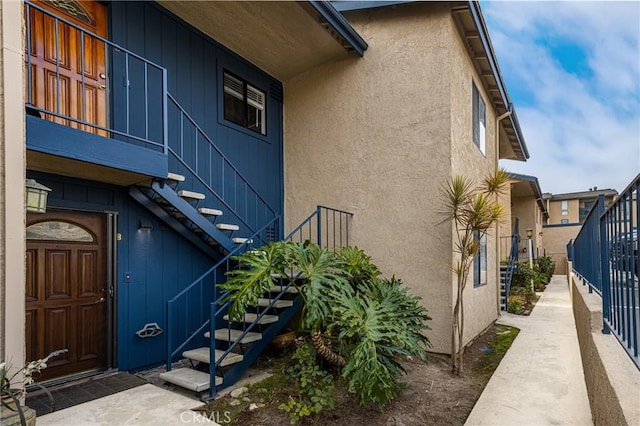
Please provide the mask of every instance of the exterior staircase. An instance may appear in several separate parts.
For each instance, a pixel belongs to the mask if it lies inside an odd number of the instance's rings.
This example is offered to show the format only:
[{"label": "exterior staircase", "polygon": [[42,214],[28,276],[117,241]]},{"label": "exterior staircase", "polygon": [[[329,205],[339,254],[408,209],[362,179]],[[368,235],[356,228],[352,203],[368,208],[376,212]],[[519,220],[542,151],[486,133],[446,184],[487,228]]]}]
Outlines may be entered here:
[{"label": "exterior staircase", "polygon": [[232,235],[241,228],[237,224],[215,223],[224,215],[221,210],[208,207],[200,207],[200,204],[206,201],[205,194],[188,190],[179,189],[180,183],[185,181],[185,176],[170,172],[164,181],[153,181],[150,186],[132,186],[129,192],[131,196],[175,230],[214,258],[232,251],[240,244],[246,244],[250,238]]},{"label": "exterior staircase", "polygon": [[502,311],[508,311],[508,297],[513,275],[517,267],[518,253],[518,244],[520,240],[519,231],[519,221],[516,217],[511,238],[511,244],[508,258],[506,264],[500,266],[500,306]]},{"label": "exterior staircase", "polygon": [[172,369],[160,374],[161,379],[200,394],[210,390],[212,381],[210,371],[215,371],[214,387],[219,388],[227,387],[239,379],[249,366],[253,363],[268,344],[292,318],[299,308],[299,301],[295,287],[290,286],[283,292],[282,287],[274,285],[273,290],[258,300],[258,306],[247,312],[241,322],[230,322],[228,314],[222,315],[222,320],[216,326],[211,340],[211,330],[202,334],[209,344],[197,348],[183,351],[181,357],[189,361],[189,367]]}]

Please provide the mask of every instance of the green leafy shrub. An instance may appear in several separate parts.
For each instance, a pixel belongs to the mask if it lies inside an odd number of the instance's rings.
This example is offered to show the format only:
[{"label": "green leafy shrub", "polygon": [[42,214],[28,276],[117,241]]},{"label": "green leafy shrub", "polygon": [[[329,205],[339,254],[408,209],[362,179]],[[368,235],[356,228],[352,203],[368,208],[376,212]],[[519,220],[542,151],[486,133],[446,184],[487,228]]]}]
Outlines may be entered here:
[{"label": "green leafy shrub", "polygon": [[553,274],[555,270],[555,263],[550,257],[546,256],[542,256],[537,258],[534,262],[537,267],[536,269],[540,277],[540,281],[545,285],[549,283]]},{"label": "green leafy shrub", "polygon": [[507,307],[507,311],[510,313],[517,314],[515,315],[520,315],[524,312],[524,308],[521,303],[516,300],[510,300]]},{"label": "green leafy shrub", "polygon": [[[426,349],[431,345],[423,333],[429,328],[427,311],[420,303],[420,298],[409,295],[399,279],[381,277],[378,269],[364,252],[356,248],[344,248],[334,253],[308,241],[304,243],[278,242],[233,258],[245,268],[229,272],[227,281],[218,287],[228,293],[222,303],[231,302],[229,312],[232,319],[240,319],[249,306],[256,306],[258,299],[273,286],[272,272],[287,276],[297,289],[303,305],[298,329],[315,336],[312,342],[318,354],[326,360],[331,359],[325,352],[333,352],[333,359],[342,359],[342,374],[359,403],[372,402],[382,407],[400,391],[398,377],[404,371],[397,360],[397,355],[417,355],[426,361]],[[282,406],[296,421],[305,416],[314,414],[329,404],[324,404],[315,393],[306,401],[303,396]],[[297,371],[302,395],[311,395],[304,388],[309,382],[303,378],[323,373],[304,364],[305,368]],[[325,337],[331,343],[330,347],[322,344]],[[310,359],[317,365],[315,353]],[[309,401],[314,404],[310,409]]]},{"label": "green leafy shrub", "polygon": [[299,387],[299,395],[294,396],[290,396],[288,401],[278,406],[279,409],[289,413],[291,424],[295,424],[304,418],[316,415],[326,408],[333,409],[335,405],[333,377],[330,373],[320,368],[316,361],[316,356],[312,346],[308,342],[304,342],[298,346],[292,357],[293,364],[287,369],[287,374],[289,378],[297,383]]},{"label": "green leafy shrub", "polygon": [[511,287],[531,287],[531,281],[535,278],[535,274],[534,270],[530,267],[528,262],[518,262],[513,274],[512,282],[511,283]]}]

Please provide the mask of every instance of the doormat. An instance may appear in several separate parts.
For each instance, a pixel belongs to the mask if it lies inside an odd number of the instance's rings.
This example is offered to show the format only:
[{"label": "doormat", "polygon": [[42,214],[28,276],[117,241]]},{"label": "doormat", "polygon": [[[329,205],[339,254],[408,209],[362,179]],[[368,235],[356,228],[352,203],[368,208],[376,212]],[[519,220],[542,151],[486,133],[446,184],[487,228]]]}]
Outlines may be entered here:
[{"label": "doormat", "polygon": [[26,401],[26,405],[36,411],[37,416],[41,416],[56,411],[67,408],[110,395],[149,383],[147,381],[137,376],[124,372],[120,372],[115,374],[104,377],[98,377],[75,384],[63,387],[50,389],[54,404],[46,393],[37,391],[32,395],[27,394]]}]

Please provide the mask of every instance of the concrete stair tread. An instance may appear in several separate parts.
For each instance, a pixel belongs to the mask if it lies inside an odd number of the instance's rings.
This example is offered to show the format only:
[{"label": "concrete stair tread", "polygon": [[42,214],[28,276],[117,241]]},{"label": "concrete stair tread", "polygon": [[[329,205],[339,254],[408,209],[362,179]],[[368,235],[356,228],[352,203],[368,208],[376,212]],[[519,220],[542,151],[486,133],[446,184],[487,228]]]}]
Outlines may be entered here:
[{"label": "concrete stair tread", "polygon": [[220,210],[203,207],[201,207],[197,209],[200,214],[207,216],[222,216],[223,212]]},{"label": "concrete stair tread", "polygon": [[185,180],[185,176],[175,173],[169,172],[168,171],[166,180],[176,182],[184,182]]},{"label": "concrete stair tread", "polygon": [[[236,342],[242,333],[242,330],[230,329],[224,328],[215,330],[215,338],[216,340]],[[244,344],[254,342],[262,339],[262,334],[255,332],[248,332],[242,339],[240,343]],[[210,338],[210,333],[206,332],[204,336],[206,338]]]},{"label": "concrete stair tread", "polygon": [[[268,315],[264,314],[258,321],[257,324],[268,324],[273,323],[278,321],[278,315]],[[243,318],[245,320],[240,322],[251,323],[256,321],[258,314],[256,313],[245,313]],[[229,321],[229,315],[225,315],[223,318],[224,320]]]},{"label": "concrete stair tread", "polygon": [[215,225],[217,229],[225,231],[237,231],[240,229],[238,225],[228,224],[221,223]]},{"label": "concrete stair tread", "polygon": [[[196,349],[185,351],[182,355],[184,358],[191,359],[196,361],[205,363],[210,364],[210,347],[202,347]],[[243,355],[231,352],[220,362],[219,366],[222,367],[234,364],[243,361]],[[216,349],[215,352],[215,359],[218,360],[221,358],[224,353],[224,351]]]},{"label": "concrete stair tread", "polygon": [[[280,299],[276,301],[275,300],[273,307],[276,308],[284,308],[293,306],[293,301],[291,300],[286,300]],[[266,307],[273,301],[272,299],[264,298],[259,298],[258,301],[258,306],[261,307]]]},{"label": "concrete stair tread", "polygon": [[[286,286],[275,285],[270,291],[272,292],[270,293],[278,293],[282,292],[285,287],[286,289]],[[286,291],[286,293],[298,293],[298,292],[297,288],[292,285]]]},{"label": "concrete stair tread", "polygon": [[185,190],[182,190],[178,191],[178,196],[179,196],[186,199],[199,200],[204,200],[205,198],[205,194],[200,193],[192,191]]},{"label": "concrete stair tread", "polygon": [[245,243],[249,244],[253,242],[253,240],[248,238],[239,237],[235,237],[231,239],[234,244],[245,244]]},{"label": "concrete stair tread", "polygon": [[[188,368],[177,368],[167,372],[162,373],[158,376],[163,380],[196,392],[201,392],[210,389],[210,377],[207,373]],[[218,386],[223,383],[223,377],[215,376],[215,385]]]}]

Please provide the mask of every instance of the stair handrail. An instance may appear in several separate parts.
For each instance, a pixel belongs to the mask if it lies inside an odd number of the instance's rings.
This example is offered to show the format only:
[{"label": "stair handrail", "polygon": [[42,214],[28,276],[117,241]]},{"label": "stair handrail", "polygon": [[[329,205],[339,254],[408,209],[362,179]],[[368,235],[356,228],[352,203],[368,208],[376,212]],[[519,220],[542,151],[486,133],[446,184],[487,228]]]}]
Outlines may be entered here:
[{"label": "stair handrail", "polygon": [[517,262],[518,258],[518,244],[520,240],[519,231],[519,220],[517,217],[515,220],[513,231],[511,238],[511,247],[509,257],[507,262],[507,266],[505,276],[505,311],[508,307],[508,301],[510,288]]},{"label": "stair handrail", "polygon": [[[209,323],[210,319],[205,321],[201,326],[194,331],[190,332],[186,339],[173,350],[173,335],[174,327],[173,306],[188,293],[200,285],[200,295],[206,279],[224,265],[228,271],[232,256],[235,256],[245,251],[250,247],[256,247],[256,238],[270,226],[277,222],[279,224],[281,220],[281,216],[276,216],[261,228],[249,237],[245,243],[239,245],[190,284],[173,297],[167,301],[166,320],[167,352],[166,371],[171,371],[171,365],[173,357],[179,353],[183,348],[202,332]],[[213,275],[214,286],[218,283]],[[266,243],[265,239],[260,238],[262,244]]]},{"label": "stair handrail", "polygon": [[[218,200],[249,228],[250,231],[257,228],[261,225],[257,223],[252,226],[247,223],[248,209],[246,205],[244,217],[237,212],[237,205],[233,208],[228,201],[229,197],[225,197],[224,189],[225,171],[230,169],[233,173],[234,187],[234,201],[238,202],[237,188],[244,186],[245,190],[245,201],[247,198],[247,193],[251,193],[255,197],[256,203],[254,211],[258,212],[258,202],[262,203],[262,207],[268,215],[274,217],[278,215],[275,209],[261,196],[259,192],[243,175],[191,116],[170,93],[167,93],[167,98],[178,111],[180,115],[179,124],[180,132],[180,138],[179,142],[181,150],[184,145],[184,133],[185,119],[192,126],[195,131],[196,152],[195,159],[195,165],[188,163],[182,152],[177,152],[169,146],[168,151],[189,170]],[[223,166],[218,168],[220,171],[221,191],[217,191],[212,188],[213,183],[211,178],[207,181],[199,174],[198,156],[197,143],[200,137],[208,143],[209,148],[213,150],[218,158],[223,162]],[[258,216],[256,213],[256,221]]]}]

